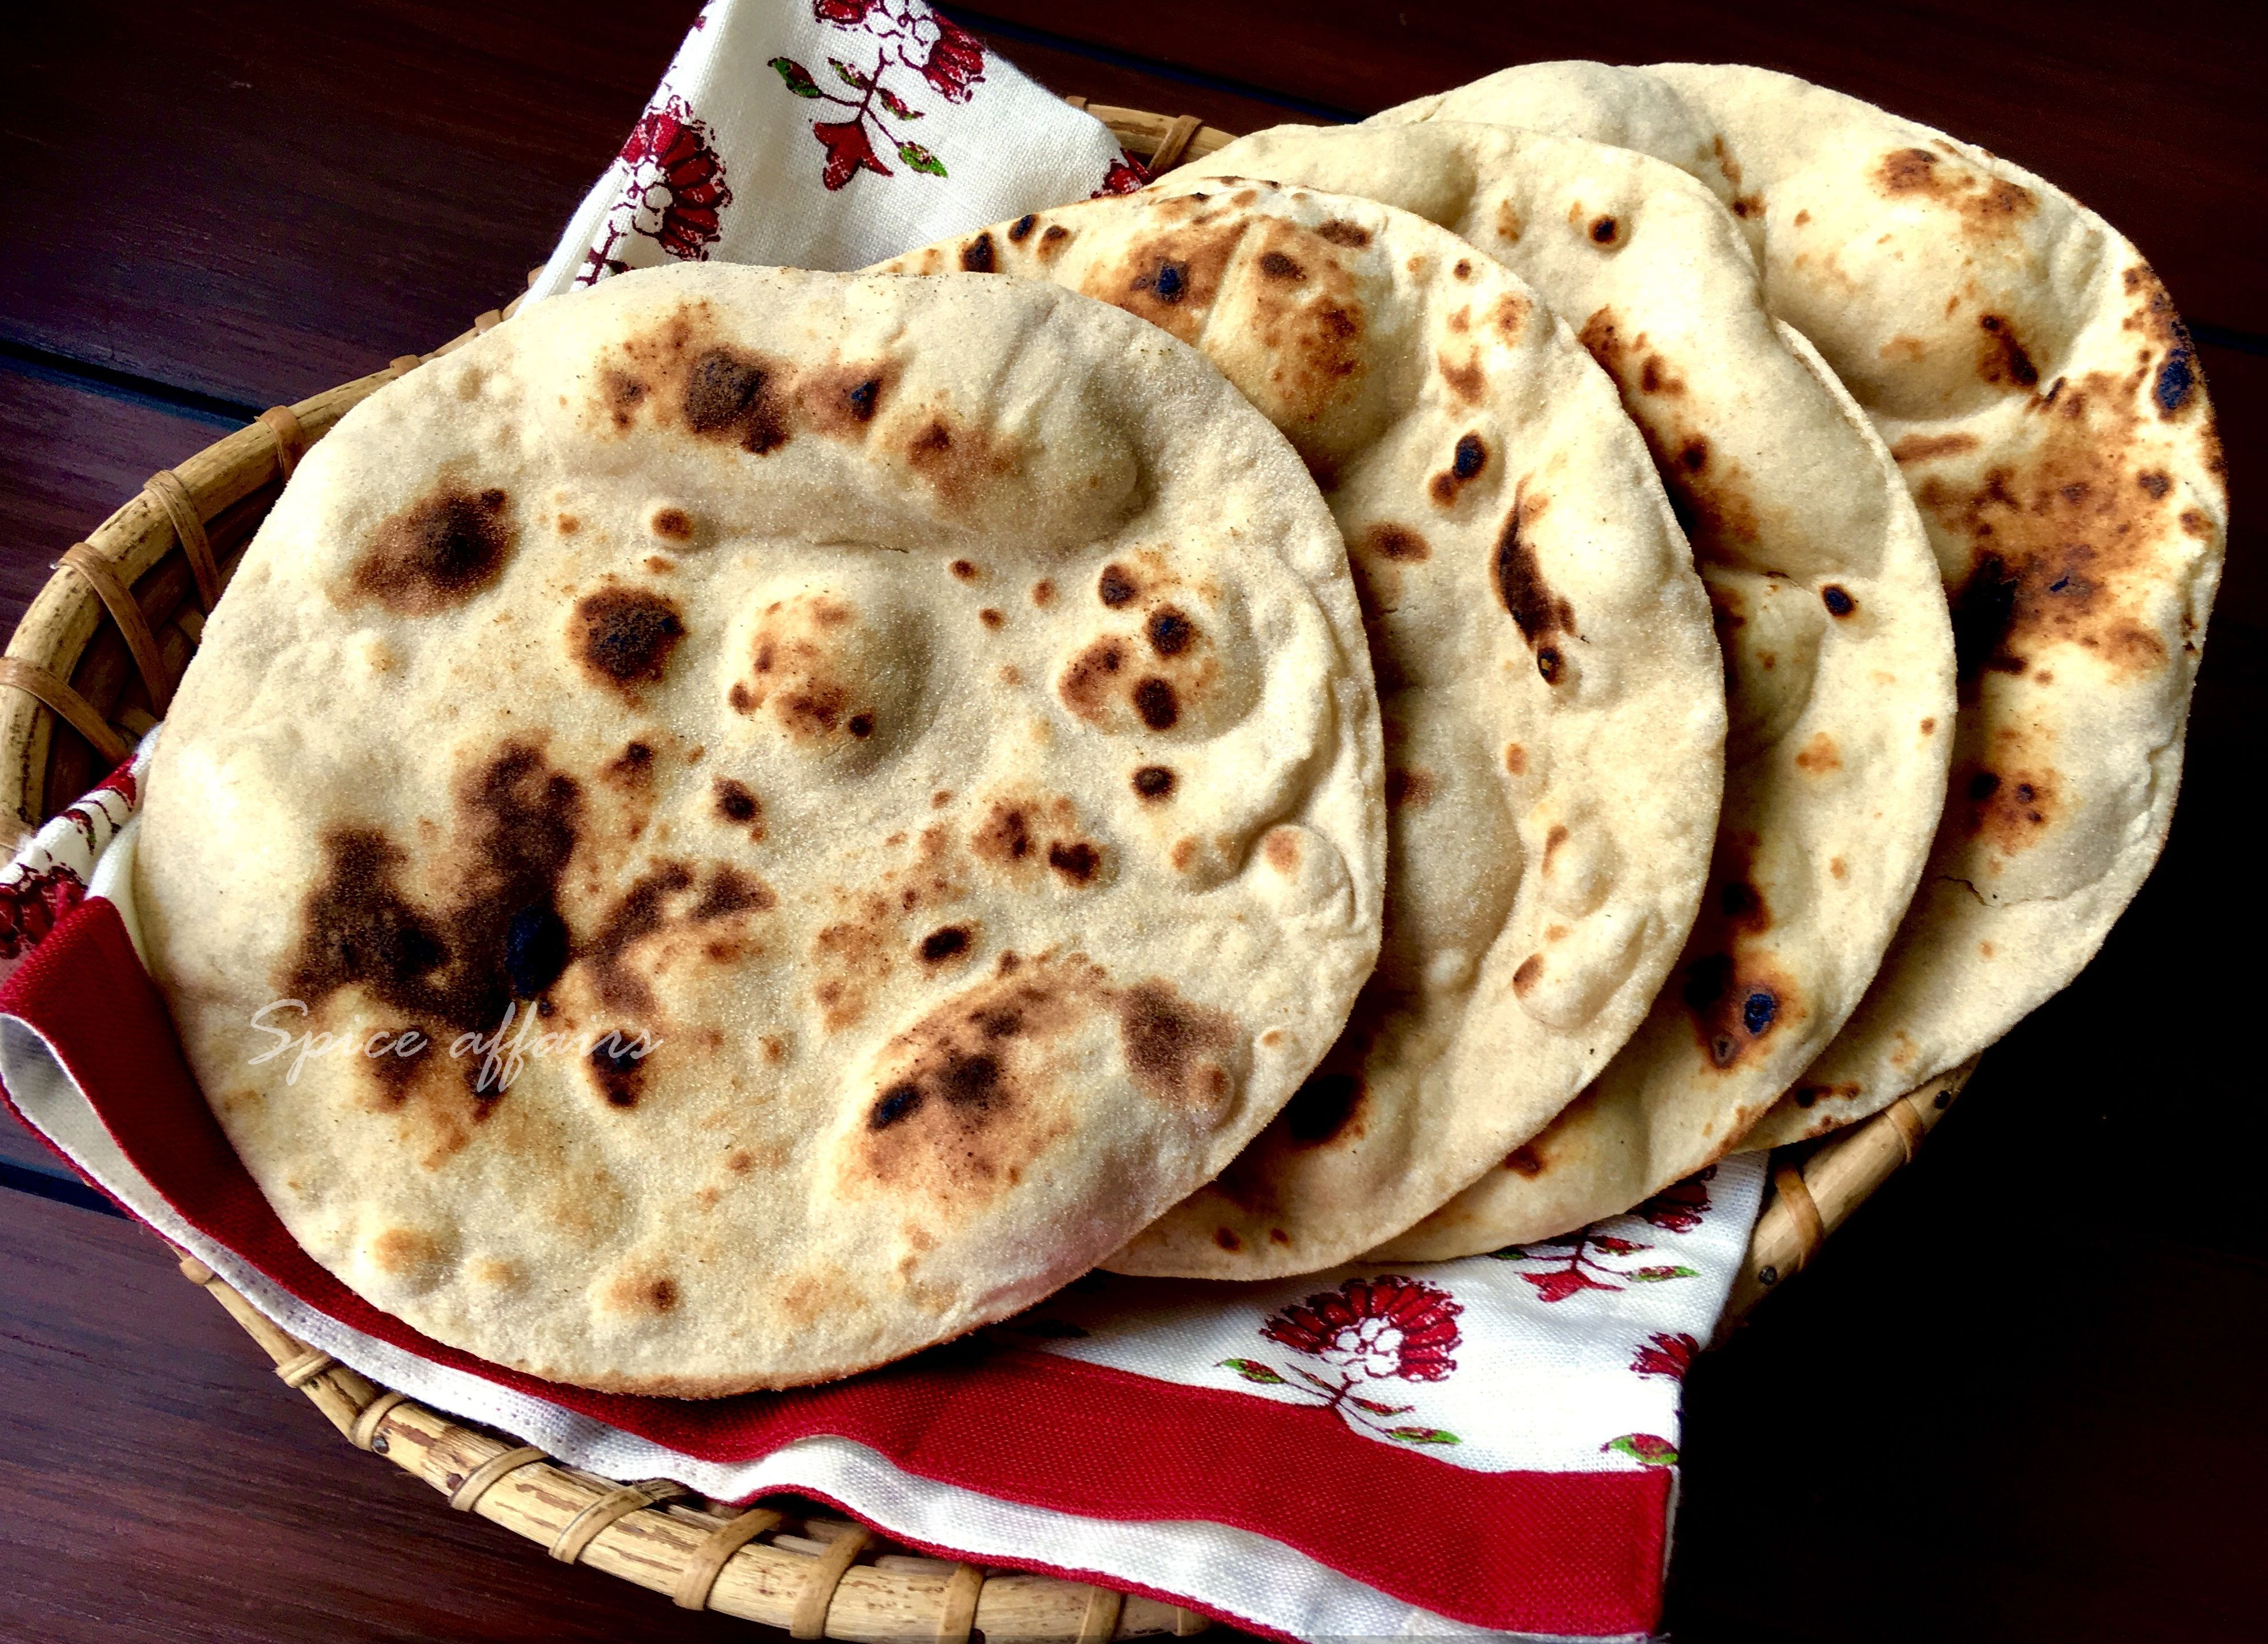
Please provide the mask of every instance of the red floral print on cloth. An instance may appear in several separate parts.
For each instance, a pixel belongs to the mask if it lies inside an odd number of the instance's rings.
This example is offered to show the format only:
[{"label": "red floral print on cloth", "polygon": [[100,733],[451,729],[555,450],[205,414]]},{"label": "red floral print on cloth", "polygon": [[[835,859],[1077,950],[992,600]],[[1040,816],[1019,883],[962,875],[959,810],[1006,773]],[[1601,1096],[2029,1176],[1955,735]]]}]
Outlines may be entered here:
[{"label": "red floral print on cloth", "polygon": [[1663,1467],[1675,1465],[1679,1458],[1677,1450],[1669,1440],[1660,1435],[1645,1433],[1632,1433],[1616,1437],[1599,1446],[1602,1452],[1622,1454],[1646,1466]]},{"label": "red floral print on cloth", "polygon": [[926,62],[920,66],[923,76],[938,92],[954,103],[967,102],[972,94],[971,87],[983,77],[984,49],[981,41],[949,19],[933,13],[913,14],[909,8],[908,26],[919,40],[932,26],[937,32]]},{"label": "red floral print on cloth", "polygon": [[80,904],[85,895],[85,884],[70,870],[59,864],[30,873],[0,887],[0,959],[17,959],[44,938],[63,917]]},{"label": "red floral print on cloth", "polygon": [[1707,1184],[1716,1176],[1718,1167],[1712,1164],[1692,1176],[1661,1191],[1636,1207],[1631,1214],[1660,1230],[1677,1233],[1690,1232],[1697,1228],[1712,1206]]},{"label": "red floral print on cloth", "polygon": [[138,786],[131,760],[116,767],[102,782],[45,824],[0,870],[0,965],[18,960],[49,933],[59,921],[84,900],[94,862],[138,804]]},{"label": "red floral print on cloth", "polygon": [[1336,1291],[1318,1293],[1268,1317],[1260,1330],[1262,1337],[1321,1362],[1336,1374],[1336,1380],[1292,1362],[1288,1376],[1262,1361],[1239,1357],[1219,1361],[1249,1383],[1286,1387],[1320,1400],[1358,1427],[1406,1444],[1457,1444],[1457,1435],[1437,1427],[1389,1422],[1417,1409],[1412,1404],[1393,1404],[1360,1396],[1354,1390],[1360,1383],[1390,1381],[1440,1382],[1457,1369],[1452,1354],[1462,1340],[1456,1317],[1463,1310],[1445,1288],[1410,1278],[1391,1275],[1345,1281]]},{"label": "red floral print on cloth", "polygon": [[1700,1351],[1700,1343],[1693,1335],[1684,1332],[1654,1332],[1637,1350],[1630,1369],[1639,1376],[1656,1376],[1682,1381]]},{"label": "red floral print on cloth", "polygon": [[632,130],[618,158],[630,170],[623,191],[605,220],[603,240],[590,251],[576,283],[585,285],[624,270],[626,264],[614,254],[618,245],[634,235],[654,239],[669,256],[686,261],[703,261],[721,233],[721,215],[733,201],[711,132],[681,98],[671,96],[660,106],[649,108]]},{"label": "red floral print on cloth", "polygon": [[932,151],[899,128],[927,117],[884,81],[894,67],[911,70],[950,104],[968,103],[984,75],[985,48],[976,36],[914,0],[813,0],[814,18],[821,24],[868,37],[876,43],[872,66],[829,56],[827,65],[844,91],[831,90],[801,62],[784,55],[769,60],[788,91],[800,99],[832,103],[849,113],[843,120],[814,121],[811,129],[826,153],[821,178],[826,189],[840,190],[862,169],[887,178],[895,174],[878,150],[889,150],[908,169],[944,179],[947,169]]},{"label": "red floral print on cloth", "polygon": [[1587,1229],[1577,1235],[1501,1249],[1489,1253],[1498,1260],[1549,1264],[1536,1270],[1520,1273],[1546,1303],[1557,1303],[1586,1290],[1620,1291],[1631,1283],[1653,1283],[1696,1277],[1697,1269],[1672,1263],[1620,1267],[1612,1259],[1643,1254],[1654,1247]]},{"label": "red floral print on cloth", "polygon": [[[1488,1254],[1501,1261],[1539,1264],[1518,1275],[1535,1288],[1543,1303],[1556,1304],[1586,1290],[1620,1291],[1632,1283],[1648,1284],[1697,1277],[1699,1270],[1680,1264],[1621,1265],[1623,1259],[1646,1254],[1655,1247],[1590,1228],[1573,1235],[1505,1247]],[[1712,1165],[1654,1195],[1629,1213],[1631,1217],[1666,1232],[1683,1234],[1697,1230],[1712,1205],[1708,1186],[1718,1169]]]}]

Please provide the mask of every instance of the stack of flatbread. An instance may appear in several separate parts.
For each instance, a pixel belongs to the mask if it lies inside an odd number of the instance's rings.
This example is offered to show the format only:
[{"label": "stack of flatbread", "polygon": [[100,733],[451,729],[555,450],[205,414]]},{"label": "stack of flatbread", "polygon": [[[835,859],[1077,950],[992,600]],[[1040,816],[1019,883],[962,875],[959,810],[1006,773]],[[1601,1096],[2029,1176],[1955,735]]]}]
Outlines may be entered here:
[{"label": "stack of flatbread", "polygon": [[2222,468],[2195,356],[2162,289],[2130,244],[2063,193],[1991,155],[1846,97],[1752,68],[1521,67],[1346,128],[1263,131],[1133,194],[1021,217],[855,275],[687,264],[547,302],[366,400],[305,460],[212,618],[151,771],[135,883],[146,949],[217,1117],[294,1236],[357,1292],[443,1341],[536,1375],[599,1388],[702,1397],[848,1375],[1009,1315],[1088,1270],[1237,1280],[1482,1252],[1615,1215],[1732,1149],[1793,1141],[1865,1116],[1985,1047],[2089,958],[2162,844],[2227,517]]}]

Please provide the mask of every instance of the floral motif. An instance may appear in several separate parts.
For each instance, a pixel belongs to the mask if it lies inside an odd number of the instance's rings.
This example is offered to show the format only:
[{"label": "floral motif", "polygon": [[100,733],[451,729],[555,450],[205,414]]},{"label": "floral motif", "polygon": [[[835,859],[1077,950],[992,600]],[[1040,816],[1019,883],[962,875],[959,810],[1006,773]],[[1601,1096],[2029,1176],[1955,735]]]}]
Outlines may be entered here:
[{"label": "floral motif", "polygon": [[860,167],[885,176],[892,174],[876,156],[862,121],[814,122],[812,129],[828,153],[822,170],[822,181],[828,190],[840,190]]},{"label": "floral motif", "polygon": [[1455,1370],[1449,1353],[1459,1344],[1460,1333],[1454,1320],[1462,1308],[1438,1286],[1390,1275],[1372,1281],[1349,1280],[1336,1292],[1322,1293],[1270,1317],[1263,1327],[1262,1335],[1296,1351],[1351,1369],[1359,1366],[1366,1377],[1440,1381]]},{"label": "floral motif", "polygon": [[1613,1438],[1600,1447],[1602,1452],[1619,1453],[1648,1466],[1672,1466],[1678,1461],[1678,1452],[1670,1441],[1655,1434],[1633,1433]]},{"label": "floral motif", "polygon": [[948,172],[935,153],[890,123],[909,123],[927,117],[884,81],[894,67],[911,70],[949,103],[966,103],[984,77],[985,48],[976,37],[918,0],[812,0],[814,19],[833,28],[862,33],[879,42],[871,69],[830,56],[825,61],[843,92],[832,90],[801,62],[784,55],[769,61],[789,93],[806,100],[825,101],[849,111],[847,119],[814,121],[811,129],[825,152],[821,178],[826,189],[840,190],[862,169],[887,178],[895,174],[880,150],[890,150],[907,169],[942,178]]},{"label": "floral motif", "polygon": [[654,239],[669,256],[689,261],[704,260],[721,233],[721,214],[733,200],[710,130],[679,97],[673,96],[659,106],[649,108],[634,128],[618,156],[629,172],[622,193],[606,217],[603,240],[588,253],[577,283],[584,285],[623,270],[626,264],[614,254],[617,246],[632,234]]},{"label": "floral motif", "polygon": [[939,93],[953,103],[966,103],[973,94],[973,85],[983,78],[984,49],[980,40],[949,19],[929,11],[910,16],[908,28],[917,40],[929,38],[929,54],[919,72]]},{"label": "floral motif", "polygon": [[1668,1186],[1638,1206],[1631,1214],[1662,1231],[1683,1233],[1696,1229],[1712,1206],[1707,1183],[1714,1178],[1718,1168],[1712,1164],[1689,1178]]},{"label": "floral motif", "polygon": [[138,805],[138,785],[131,760],[121,764],[93,789],[45,824],[0,870],[0,963],[11,964],[22,958],[84,900],[94,862]]},{"label": "floral motif", "polygon": [[63,917],[83,902],[86,886],[78,875],[64,865],[58,863],[33,871],[0,887],[0,958],[17,959],[44,938]]},{"label": "floral motif", "polygon": [[1701,1348],[1697,1338],[1686,1332],[1654,1332],[1638,1349],[1630,1369],[1639,1376],[1665,1377],[1682,1381]]},{"label": "floral motif", "polygon": [[1535,1288],[1543,1303],[1557,1303],[1585,1290],[1620,1291],[1629,1283],[1654,1283],[1697,1276],[1697,1269],[1680,1265],[1621,1266],[1600,1258],[1624,1258],[1645,1253],[1654,1247],[1588,1229],[1570,1237],[1541,1241],[1531,1246],[1512,1245],[1489,1253],[1498,1260],[1552,1264],[1537,1271],[1523,1272],[1519,1276]]},{"label": "floral motif", "polygon": [[1289,1377],[1261,1361],[1235,1357],[1219,1362],[1256,1384],[1291,1387],[1357,1425],[1391,1440],[1412,1444],[1457,1444],[1458,1435],[1434,1427],[1388,1424],[1417,1408],[1365,1398],[1353,1391],[1361,1383],[1386,1381],[1440,1382],[1454,1373],[1462,1305],[1440,1286],[1391,1274],[1369,1280],[1350,1279],[1333,1292],[1318,1293],[1268,1317],[1259,1332],[1263,1338],[1338,1371],[1336,1380],[1292,1363]]}]

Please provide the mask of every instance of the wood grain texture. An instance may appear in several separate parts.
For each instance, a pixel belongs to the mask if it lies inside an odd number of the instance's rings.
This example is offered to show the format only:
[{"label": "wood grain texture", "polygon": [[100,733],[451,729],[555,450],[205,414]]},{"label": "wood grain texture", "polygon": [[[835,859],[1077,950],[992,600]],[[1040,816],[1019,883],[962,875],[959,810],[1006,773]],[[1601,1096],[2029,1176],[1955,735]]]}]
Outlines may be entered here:
[{"label": "wood grain texture", "polygon": [[511,298],[622,141],[698,7],[689,0],[631,6],[515,0],[465,8],[377,0],[283,8],[247,0],[187,8],[89,0],[14,12],[0,63],[0,235],[10,244],[8,276],[0,285],[0,335],[255,406],[288,401],[382,367],[393,355],[435,347],[480,312]]},{"label": "wood grain texture", "polygon": [[[11,261],[0,289],[0,337],[255,407],[298,399],[439,342],[517,292],[629,131],[698,7],[686,0],[640,6],[517,2],[463,9],[365,0],[293,10],[238,0],[187,10],[99,0],[26,12],[0,62],[0,231]],[[1007,43],[1008,54],[1044,83],[1099,100],[1189,113],[1240,131],[1294,117],[1283,108],[1036,46]],[[97,191],[57,186],[63,165],[106,183]]]},{"label": "wood grain texture", "polygon": [[142,487],[148,476],[231,432],[231,425],[217,419],[192,416],[55,377],[27,371],[0,357],[0,632],[11,631],[32,598],[48,580],[51,562]]}]

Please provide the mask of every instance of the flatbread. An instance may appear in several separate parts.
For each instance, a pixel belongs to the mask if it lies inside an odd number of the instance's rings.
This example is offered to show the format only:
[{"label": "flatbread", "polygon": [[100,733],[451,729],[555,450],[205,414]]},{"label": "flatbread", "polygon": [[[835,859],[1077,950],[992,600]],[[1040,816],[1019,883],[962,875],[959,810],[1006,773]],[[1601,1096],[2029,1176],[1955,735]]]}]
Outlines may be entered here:
[{"label": "flatbread", "polygon": [[[542,1376],[609,1390],[699,1396],[825,1379],[892,1359],[1018,1310],[1085,1270],[1224,1165],[1283,1104],[1336,1037],[1379,943],[1384,848],[1378,716],[1357,604],[1335,526],[1292,450],[1192,349],[1124,315],[1042,286],[965,278],[922,283],[697,264],[628,275],[550,301],[372,397],[311,452],[255,540],[185,681],[151,770],[136,884],[151,958],[213,1111],[294,1237],[357,1291],[443,1342]],[[504,1089],[479,1089],[480,1053],[510,1005],[522,1066]],[[287,1031],[346,1034],[346,1054],[254,1061]]]},{"label": "flatbread", "polygon": [[1723,204],[1746,220],[1749,206],[1724,170],[1722,138],[1673,89],[1638,71],[1596,62],[1572,60],[1517,66],[1447,92],[1425,96],[1380,112],[1363,124],[1403,126],[1432,121],[1491,123],[1606,144],[1661,159],[1702,181]]},{"label": "flatbread", "polygon": [[1308,1271],[1342,1262],[1412,1224],[1532,1135],[1588,1082],[1641,1019],[1691,925],[1721,788],[1722,685],[1704,594],[1644,446],[1603,373],[1520,280],[1440,228],[1388,206],[1310,191],[1233,184],[1209,194],[1146,194],[1034,216],[902,261],[906,268],[986,267],[1056,280],[1152,319],[1203,349],[1302,451],[1340,523],[1362,591],[1387,730],[1389,865],[1386,946],[1342,1042],[1285,1112],[1229,1170],[1105,1264],[1123,1273],[1248,1278]]},{"label": "flatbread", "polygon": [[1421,213],[1511,268],[1558,311],[1616,382],[1692,541],[1725,650],[1729,723],[1725,803],[1703,914],[1644,1026],[1575,1104],[1466,1191],[1379,1251],[1381,1259],[1442,1259],[1549,1236],[1621,1212],[1727,1151],[1835,1035],[1870,981],[1916,885],[1943,803],[1955,707],[1953,642],[1934,560],[1896,466],[1860,411],[1802,338],[1766,313],[1756,269],[1734,217],[1685,172],[1624,148],[1483,124],[1285,128],[1242,138],[1160,186],[1218,188],[1204,174],[1246,174],[1365,195]]},{"label": "flatbread", "polygon": [[1601,130],[1630,128],[1625,106],[1655,107],[1668,85],[1699,121],[1760,250],[1768,304],[1812,340],[1871,416],[1919,503],[1952,604],[1962,694],[1947,808],[1922,885],[1873,989],[1837,1039],[1749,1140],[1774,1146],[1854,1121],[1979,1052],[2077,975],[2154,863],[2171,821],[2191,689],[2227,540],[2226,470],[2198,357],[2163,287],[2132,244],[2068,194],[1997,156],[1853,99],[1761,69],[1670,64],[1649,70],[1543,63],[1506,71],[1439,99],[1434,115],[1518,123],[1530,96],[1565,129],[1587,95]]}]

